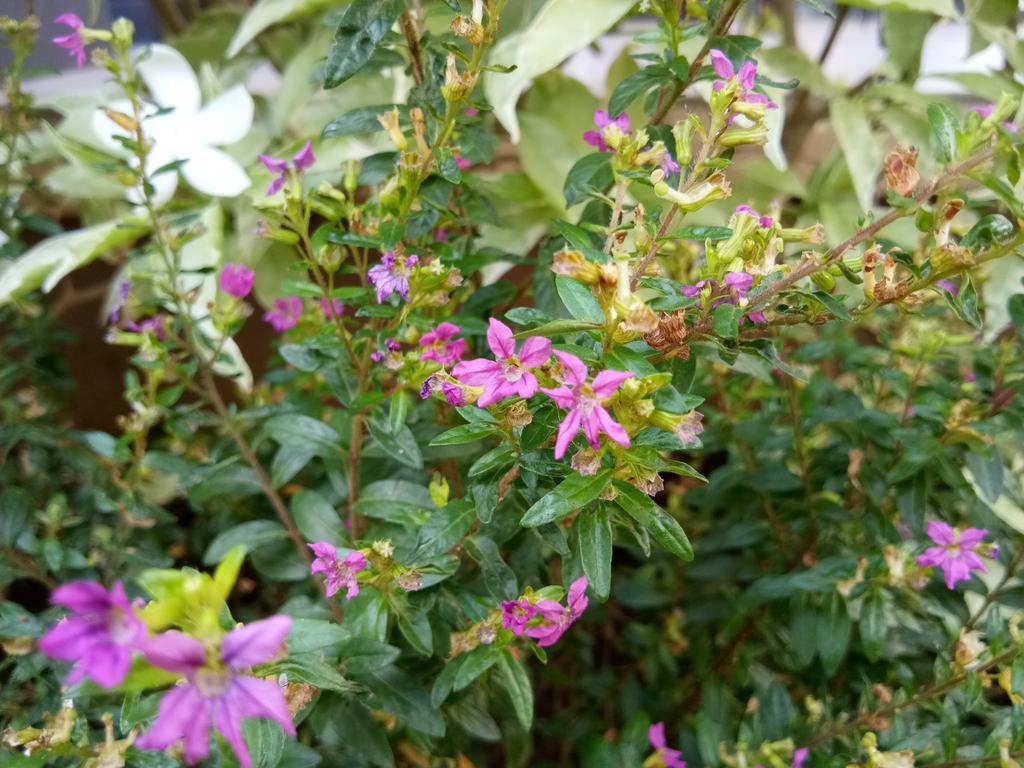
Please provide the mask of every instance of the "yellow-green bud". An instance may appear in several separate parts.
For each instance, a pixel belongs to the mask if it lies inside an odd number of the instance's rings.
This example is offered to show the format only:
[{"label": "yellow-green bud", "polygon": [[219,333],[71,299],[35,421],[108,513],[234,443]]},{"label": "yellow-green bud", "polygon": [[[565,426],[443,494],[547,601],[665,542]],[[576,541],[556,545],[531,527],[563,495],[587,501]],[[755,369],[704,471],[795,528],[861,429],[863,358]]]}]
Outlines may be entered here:
[{"label": "yellow-green bud", "polygon": [[450,487],[445,477],[439,473],[434,473],[429,486],[429,491],[432,501],[439,507],[444,507],[448,503]]}]

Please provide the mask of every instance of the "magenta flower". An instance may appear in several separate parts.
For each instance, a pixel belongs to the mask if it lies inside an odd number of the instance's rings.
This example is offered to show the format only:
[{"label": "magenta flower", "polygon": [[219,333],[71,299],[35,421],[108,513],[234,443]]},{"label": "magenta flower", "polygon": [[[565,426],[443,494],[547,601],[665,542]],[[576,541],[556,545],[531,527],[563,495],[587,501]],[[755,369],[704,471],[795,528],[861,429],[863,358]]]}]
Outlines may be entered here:
[{"label": "magenta flower", "polygon": [[447,322],[442,322],[433,330],[423,335],[419,341],[419,345],[427,349],[421,354],[421,361],[433,361],[443,366],[447,366],[460,360],[466,349],[466,341],[462,339],[452,339],[454,335],[461,332],[460,326]]},{"label": "magenta flower", "polygon": [[518,636],[523,634],[527,624],[538,612],[538,608],[525,597],[521,597],[516,601],[502,601],[502,624],[503,628],[511,630],[513,634]]},{"label": "magenta flower", "polygon": [[440,227],[435,230],[434,237],[434,242],[448,242],[448,234],[446,228]]},{"label": "magenta flower", "polygon": [[613,125],[624,134],[630,134],[630,119],[628,113],[623,113],[612,119],[606,110],[597,110],[594,114],[594,122],[598,129],[584,132],[583,137],[585,142],[595,147],[600,151],[611,151],[603,136],[603,129]]},{"label": "magenta flower", "polygon": [[683,296],[689,298],[697,298],[705,287],[705,286],[710,285],[713,289],[716,284],[715,280],[711,278],[700,280],[700,281],[694,284],[684,285],[681,287],[680,291]]},{"label": "magenta flower", "polygon": [[659,753],[666,768],[687,768],[687,763],[681,759],[681,752],[677,750],[667,747],[667,743],[665,733],[665,726],[663,722],[659,722],[651,725],[648,731],[649,744]]},{"label": "magenta flower", "polygon": [[130,331],[137,333],[151,333],[159,340],[165,340],[167,333],[167,318],[161,314],[157,314],[139,321],[130,320],[125,322],[125,328]]},{"label": "magenta flower", "polygon": [[276,331],[283,332],[293,328],[297,323],[303,312],[302,300],[298,297],[289,296],[275,299],[273,309],[265,312],[263,316],[264,320],[271,324]]},{"label": "magenta flower", "polygon": [[414,254],[407,256],[400,256],[391,251],[387,251],[382,254],[381,262],[370,269],[367,275],[371,283],[376,287],[377,303],[381,303],[392,294],[397,292],[405,302],[409,300],[409,277],[413,267],[419,262],[419,257]]},{"label": "magenta flower", "polygon": [[449,381],[444,381],[441,386],[442,393],[447,403],[455,407],[461,407],[466,403],[464,391],[457,383]]},{"label": "magenta flower", "polygon": [[84,24],[82,20],[77,14],[69,12],[60,15],[55,19],[56,23],[71,27],[71,33],[53,38],[53,42],[60,47],[64,48],[75,61],[78,68],[84,67],[87,59],[85,43],[80,31]]},{"label": "magenta flower", "polygon": [[132,283],[126,279],[119,284],[116,297],[111,307],[108,317],[109,323],[114,324],[118,323],[123,309],[127,301]]},{"label": "magenta flower", "polygon": [[344,310],[344,306],[340,299],[336,297],[331,297],[330,300],[323,298],[318,299],[320,306],[325,318],[331,319],[342,316]]},{"label": "magenta flower", "polygon": [[453,370],[453,375],[461,381],[472,386],[481,386],[485,389],[476,403],[481,407],[487,407],[509,396],[530,397],[537,392],[539,384],[531,369],[540,367],[547,363],[551,355],[551,340],[541,337],[530,337],[525,340],[517,354],[513,331],[508,326],[492,317],[489,322],[487,337],[488,344],[496,360],[481,358],[458,363]]},{"label": "magenta flower", "polygon": [[555,349],[554,353],[564,368],[563,385],[556,388],[540,388],[543,392],[552,398],[560,408],[569,410],[559,428],[554,455],[556,459],[561,459],[581,427],[591,448],[596,450],[599,446],[599,436],[602,432],[615,442],[627,448],[630,444],[629,436],[620,424],[612,419],[602,402],[613,395],[623,381],[634,376],[632,372],[609,370],[602,371],[588,384],[588,370],[579,357]]},{"label": "magenta flower", "polygon": [[[266,196],[271,196],[277,193],[286,183],[289,169],[289,160],[261,154],[259,158],[268,171],[278,175],[271,182],[266,191]],[[304,171],[313,165],[316,160],[312,148],[311,141],[307,141],[302,149],[293,156],[291,164],[297,172]]]},{"label": "magenta flower", "polygon": [[[942,567],[947,587],[952,590],[958,582],[970,580],[972,571],[987,572],[987,568],[979,556],[978,549],[983,543],[983,539],[988,533],[987,529],[967,528],[959,532],[943,521],[932,520],[927,523],[927,534],[937,546],[930,547],[917,557],[917,564],[927,567]],[[990,552],[985,555],[992,556]]]},{"label": "magenta flower", "polygon": [[954,282],[947,279],[936,281],[936,285],[940,287],[955,298],[958,294],[959,290],[959,286]]},{"label": "magenta flower", "polygon": [[251,292],[255,278],[255,272],[246,265],[239,263],[228,263],[223,266],[220,275],[219,284],[222,291],[239,298],[243,298]]},{"label": "magenta flower", "polygon": [[745,272],[728,272],[725,276],[723,282],[734,302],[738,300],[746,297],[753,283],[753,276]]},{"label": "magenta flower", "polygon": [[457,166],[461,171],[467,170],[474,164],[470,160],[461,155],[455,155],[454,159]]},{"label": "magenta flower", "polygon": [[666,151],[660,166],[663,172],[667,175],[674,173],[679,173],[681,169],[679,164],[675,161],[670,153]]},{"label": "magenta flower", "polygon": [[339,561],[337,550],[334,546],[327,542],[318,542],[307,545],[317,555],[311,567],[311,574],[325,573],[327,597],[331,597],[344,586],[346,590],[346,599],[350,600],[359,594],[359,586],[356,574],[368,566],[368,562],[366,558],[361,552],[355,551],[347,555],[344,559]]},{"label": "magenta flower", "polygon": [[524,634],[536,640],[540,647],[547,647],[557,642],[568,629],[584,613],[589,601],[585,594],[589,583],[585,576],[577,579],[570,586],[565,607],[553,600],[542,600],[535,605],[537,612],[542,619],[541,623],[526,628]]},{"label": "magenta flower", "polygon": [[120,683],[129,671],[133,651],[138,648],[146,636],[146,628],[126,596],[122,582],[118,581],[108,593],[98,582],[84,581],[72,581],[57,587],[51,597],[51,603],[69,608],[72,614],[59,622],[39,639],[39,649],[52,658],[75,663],[65,681],[72,685],[87,676],[103,687],[110,688]]},{"label": "magenta flower", "polygon": [[[992,113],[994,109],[994,105],[989,104],[971,108],[969,111],[976,113],[983,119],[987,119]],[[1013,121],[1007,120],[1003,122],[1003,126],[1008,130],[1013,131],[1014,129]]]},{"label": "magenta flower", "polygon": [[242,674],[242,670],[270,660],[280,649],[291,626],[290,616],[278,615],[237,628],[224,635],[220,645],[220,659],[208,659],[204,645],[196,639],[177,631],[168,631],[150,640],[145,647],[146,659],[155,666],[183,674],[187,682],[172,688],[162,697],[156,719],[150,728],[135,743],[140,749],[164,749],[180,741],[184,741],[184,758],[190,764],[208,756],[210,726],[221,733],[232,747],[242,768],[251,768],[251,758],[241,732],[242,720],[248,718],[266,718],[276,721],[288,735],[295,736],[295,729],[281,688],[276,681]]},{"label": "magenta flower", "polygon": [[802,768],[809,757],[809,748],[805,747],[801,747],[794,751],[792,759],[791,768]]},{"label": "magenta flower", "polygon": [[741,90],[738,100],[750,103],[762,103],[768,108],[777,108],[777,105],[765,96],[753,91],[756,81],[757,69],[755,64],[750,60],[744,61],[737,74],[730,59],[719,49],[711,49],[710,54],[713,69],[721,79],[714,82],[714,90],[719,91],[727,86],[727,81],[736,78]]}]

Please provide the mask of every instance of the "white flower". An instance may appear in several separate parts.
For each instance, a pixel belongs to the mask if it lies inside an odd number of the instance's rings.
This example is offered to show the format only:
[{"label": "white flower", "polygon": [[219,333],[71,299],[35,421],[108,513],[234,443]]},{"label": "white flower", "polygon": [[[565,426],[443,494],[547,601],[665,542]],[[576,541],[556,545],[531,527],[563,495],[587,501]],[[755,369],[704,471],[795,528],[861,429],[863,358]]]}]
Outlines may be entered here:
[{"label": "white flower", "polygon": [[[155,103],[144,103],[143,131],[151,146],[146,172],[153,189],[154,204],[159,207],[172,198],[178,184],[178,172],[172,169],[153,175],[157,170],[177,161],[183,162],[179,170],[189,184],[202,194],[218,197],[236,197],[252,184],[242,166],[233,158],[216,147],[234,144],[246,136],[253,122],[254,108],[252,97],[242,85],[234,86],[202,106],[199,80],[182,54],[167,45],[153,44],[138,53],[137,68]],[[93,127],[105,146],[122,155],[124,147],[113,137],[129,135],[99,110],[94,116]],[[130,102],[123,100],[109,106],[115,111],[131,114]],[[140,189],[129,189],[127,196],[134,204],[142,201]]]}]

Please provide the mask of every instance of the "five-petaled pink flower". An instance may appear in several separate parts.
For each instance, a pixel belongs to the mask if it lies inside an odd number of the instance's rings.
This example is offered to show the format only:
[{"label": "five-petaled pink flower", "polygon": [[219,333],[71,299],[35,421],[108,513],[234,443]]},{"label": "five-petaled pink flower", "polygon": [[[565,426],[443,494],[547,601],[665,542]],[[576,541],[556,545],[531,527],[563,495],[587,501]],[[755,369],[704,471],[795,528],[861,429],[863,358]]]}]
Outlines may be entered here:
[{"label": "five-petaled pink flower", "polygon": [[220,642],[220,659],[208,658],[206,649],[199,640],[177,631],[168,631],[150,640],[144,650],[147,660],[155,666],[185,675],[186,684],[173,687],[162,698],[156,719],[148,731],[137,740],[136,746],[143,749],[164,749],[180,741],[184,741],[184,757],[189,764],[208,756],[209,748],[209,733],[211,726],[221,733],[232,747],[242,768],[251,768],[250,754],[242,735],[242,720],[246,718],[266,718],[276,721],[288,735],[295,736],[295,728],[281,688],[276,681],[242,674],[242,670],[269,661],[280,649],[291,626],[290,616],[278,615],[237,628],[225,634]]},{"label": "five-petaled pink flower", "polygon": [[987,568],[979,555],[977,550],[988,533],[987,529],[967,528],[959,532],[943,521],[932,520],[928,522],[926,527],[928,535],[937,546],[930,547],[917,557],[918,564],[927,567],[942,567],[947,587],[952,590],[958,582],[970,580],[972,571],[987,572]]},{"label": "five-petaled pink flower", "polygon": [[428,361],[433,361],[443,366],[447,366],[460,360],[466,349],[466,341],[462,339],[452,339],[454,335],[461,332],[460,326],[447,322],[442,322],[433,330],[423,335],[419,341],[419,345],[426,348],[421,355],[421,360]]},{"label": "five-petaled pink flower", "polygon": [[239,298],[243,298],[251,292],[254,283],[255,273],[252,269],[242,263],[229,263],[224,265],[220,273],[219,284],[222,291]]},{"label": "five-petaled pink flower", "polygon": [[137,615],[127,597],[122,583],[118,581],[108,593],[98,582],[84,581],[72,581],[58,587],[51,596],[51,602],[69,608],[72,613],[49,630],[39,641],[39,648],[50,657],[75,663],[65,682],[72,684],[87,676],[103,687],[110,688],[120,683],[128,673],[133,652],[145,638],[147,633],[145,625]]},{"label": "five-petaled pink flower", "polygon": [[809,748],[805,747],[801,747],[794,751],[791,764],[791,768],[802,768],[809,757]]},{"label": "five-petaled pink flower", "polygon": [[359,594],[359,585],[356,574],[368,566],[368,562],[365,556],[359,551],[353,551],[342,560],[338,560],[338,552],[334,545],[327,542],[322,541],[307,545],[317,555],[311,567],[311,574],[323,573],[325,576],[327,597],[331,597],[343,587],[346,589],[346,598],[351,599]]},{"label": "five-petaled pink flower", "polygon": [[302,300],[294,295],[275,299],[273,309],[265,312],[263,316],[264,320],[271,324],[276,331],[283,332],[293,328],[297,323],[303,312]]},{"label": "five-petaled pink flower", "polygon": [[659,753],[666,768],[687,768],[687,764],[681,757],[681,751],[668,747],[665,734],[665,726],[663,722],[658,722],[650,726],[648,732],[648,737],[650,745]]},{"label": "five-petaled pink flower", "polygon": [[527,624],[537,613],[538,609],[526,596],[514,601],[507,600],[502,602],[502,624],[503,628],[511,630],[514,635],[523,635]]},{"label": "five-petaled pink flower", "polygon": [[[258,157],[269,172],[277,174],[268,187],[266,193],[269,197],[275,194],[286,184],[289,168],[288,159],[278,158],[262,154]],[[307,169],[315,163],[316,159],[313,152],[311,141],[307,141],[302,149],[292,157],[292,165],[296,171],[302,171]]]},{"label": "five-petaled pink flower", "polygon": [[594,114],[594,121],[598,130],[587,131],[582,135],[585,142],[595,147],[600,151],[611,151],[603,136],[603,130],[609,126],[613,125],[623,134],[630,134],[630,119],[628,113],[623,113],[612,119],[606,110],[597,110]]},{"label": "five-petaled pink flower", "polygon": [[380,263],[369,269],[367,275],[370,282],[376,287],[377,303],[381,303],[393,293],[397,292],[403,300],[408,301],[410,288],[409,279],[413,267],[419,263],[419,257],[414,254],[407,256],[398,255],[391,251],[387,251],[382,254]]},{"label": "five-petaled pink flower", "polygon": [[481,386],[485,389],[476,403],[481,407],[487,407],[509,396],[531,397],[538,391],[539,383],[530,369],[542,366],[549,361],[552,349],[550,340],[542,337],[530,337],[525,340],[517,355],[514,335],[510,327],[494,318],[490,318],[486,341],[497,360],[481,358],[458,363],[453,370],[453,375],[461,381],[472,386]]},{"label": "five-petaled pink flower", "polygon": [[750,60],[745,61],[737,73],[729,58],[720,49],[711,49],[710,56],[713,68],[721,79],[714,83],[714,90],[719,91],[726,87],[726,81],[736,78],[741,90],[738,100],[750,103],[762,103],[768,108],[777,108],[777,105],[765,96],[752,90],[755,85],[757,73],[756,65]]},{"label": "five-petaled pink flower", "polygon": [[55,19],[56,23],[71,27],[71,33],[53,38],[55,44],[67,50],[69,54],[75,61],[78,68],[84,67],[87,59],[85,43],[80,31],[84,25],[83,21],[77,14],[69,12],[60,15]]},{"label": "five-petaled pink flower", "polygon": [[562,377],[563,385],[556,388],[540,388],[560,407],[569,411],[558,430],[554,455],[557,460],[564,456],[569,445],[582,428],[590,447],[596,450],[599,446],[599,436],[602,432],[615,442],[629,448],[630,440],[624,428],[613,419],[601,403],[614,394],[622,382],[634,376],[632,372],[613,370],[602,371],[589,383],[587,366],[576,355],[556,350],[554,354],[562,364],[564,371]]},{"label": "five-petaled pink flower", "polygon": [[555,644],[569,628],[584,612],[589,602],[585,594],[589,583],[587,578],[583,576],[575,580],[570,586],[567,597],[567,607],[553,600],[541,600],[536,605],[537,613],[542,619],[541,623],[526,627],[524,634],[536,640],[539,647],[546,647]]}]

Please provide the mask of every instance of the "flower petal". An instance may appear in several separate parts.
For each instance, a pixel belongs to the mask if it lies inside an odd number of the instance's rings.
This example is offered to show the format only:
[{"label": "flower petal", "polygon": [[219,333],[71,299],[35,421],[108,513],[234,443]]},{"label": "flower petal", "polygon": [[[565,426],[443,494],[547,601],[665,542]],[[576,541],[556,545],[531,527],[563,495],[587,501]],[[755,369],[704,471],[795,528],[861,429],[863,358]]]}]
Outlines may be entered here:
[{"label": "flower petal", "polygon": [[64,606],[77,613],[103,613],[111,607],[111,597],[102,585],[93,581],[78,580],[66,583],[56,588],[51,595],[51,603]]},{"label": "flower petal", "polygon": [[587,375],[587,368],[581,359],[574,355],[560,350],[554,350],[553,353],[561,363],[564,369],[564,374],[563,379],[567,382],[576,386],[580,386],[586,381]]},{"label": "flower petal", "polygon": [[601,426],[602,431],[610,438],[621,446],[626,447],[630,447],[630,438],[624,428],[617,422],[612,419],[607,410],[600,406],[596,406],[591,415],[597,417]]},{"label": "flower petal", "polygon": [[964,549],[970,549],[981,543],[986,535],[988,535],[988,530],[970,527],[965,529],[961,532],[957,543]]},{"label": "flower petal", "polygon": [[206,655],[202,644],[197,640],[180,632],[172,630],[165,632],[146,641],[142,649],[147,661],[158,667],[183,674],[187,674],[193,671],[205,662]]},{"label": "flower petal", "polygon": [[107,634],[101,625],[73,616],[59,622],[46,632],[38,641],[38,648],[49,657],[65,661],[76,661],[84,657],[89,650],[98,642],[102,642]]},{"label": "flower petal", "polygon": [[204,194],[217,197],[236,197],[251,186],[251,181],[240,164],[233,158],[221,151],[210,147],[197,147],[182,168],[182,174],[192,187]]},{"label": "flower petal", "polygon": [[135,745],[142,749],[165,749],[183,738],[189,723],[199,718],[203,708],[203,700],[197,689],[192,684],[171,688],[160,701],[157,717],[149,729],[138,738]]},{"label": "flower petal", "polygon": [[155,43],[147,46],[139,56],[137,67],[154,101],[162,108],[174,108],[178,114],[193,114],[198,111],[201,101],[201,95],[198,80],[191,66],[181,53],[167,45]]},{"label": "flower petal", "polygon": [[718,49],[712,49],[710,52],[710,58],[714,69],[718,76],[724,79],[729,79],[736,73],[732,63],[724,53]]},{"label": "flower petal", "polygon": [[501,367],[498,362],[482,358],[459,362],[452,370],[453,375],[462,382],[474,386],[482,386],[491,380],[501,375]]},{"label": "flower petal", "polygon": [[594,392],[599,398],[607,398],[614,394],[622,382],[634,376],[633,372],[613,370],[604,370],[595,377],[592,384]]},{"label": "flower petal", "polygon": [[506,325],[500,321],[492,317],[489,321],[489,327],[487,333],[487,338],[489,346],[492,351],[497,358],[507,358],[515,354],[515,344],[514,335],[511,329]]},{"label": "flower petal", "polygon": [[224,661],[235,668],[248,667],[267,661],[280,649],[291,627],[291,617],[282,614],[248,624],[228,632],[221,641],[221,655]]},{"label": "flower petal", "polygon": [[540,388],[540,390],[552,398],[559,407],[564,409],[571,407],[574,401],[574,396],[572,390],[565,386],[561,386],[556,388]]},{"label": "flower petal", "polygon": [[263,679],[247,676],[239,676],[233,681],[232,690],[243,718],[262,717],[275,721],[290,735],[295,735],[295,728],[287,704],[280,686],[270,679]]},{"label": "flower petal", "polygon": [[249,751],[241,731],[241,715],[234,696],[237,683],[233,683],[231,692],[215,701],[212,710],[214,727],[223,735],[233,749],[242,768],[251,768],[252,763]]},{"label": "flower petal", "polygon": [[538,336],[526,338],[520,350],[519,358],[523,365],[527,367],[538,367],[545,364],[550,358],[552,349],[550,339]]},{"label": "flower petal", "polygon": [[656,749],[660,749],[666,747],[665,730],[665,726],[663,722],[659,722],[651,725],[648,730],[648,737],[650,745]]},{"label": "flower petal", "polygon": [[567,415],[560,425],[557,436],[554,454],[555,459],[560,459],[564,456],[569,445],[578,432],[582,418],[580,411],[574,408]]},{"label": "flower petal", "polygon": [[954,540],[954,532],[950,525],[943,521],[933,520],[928,522],[926,528],[928,536],[937,544],[944,546],[948,546],[952,544]]},{"label": "flower petal", "polygon": [[193,124],[196,138],[204,144],[219,146],[233,144],[244,138],[252,126],[254,113],[254,101],[243,85],[237,85],[220,94],[201,108]]}]

